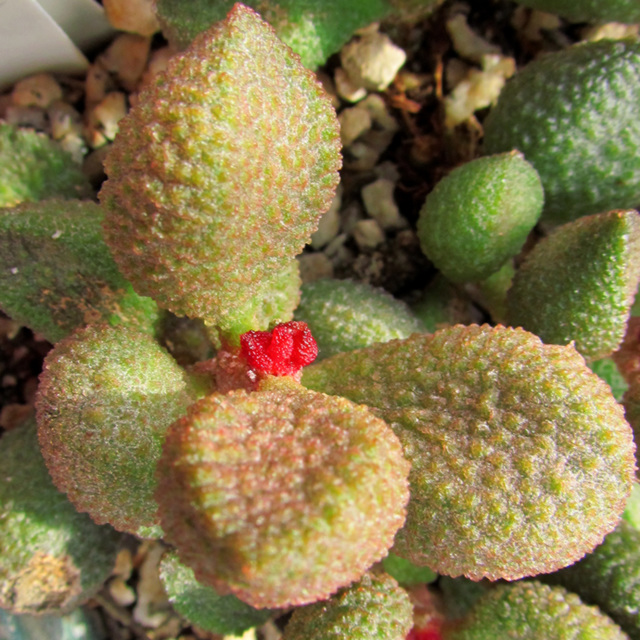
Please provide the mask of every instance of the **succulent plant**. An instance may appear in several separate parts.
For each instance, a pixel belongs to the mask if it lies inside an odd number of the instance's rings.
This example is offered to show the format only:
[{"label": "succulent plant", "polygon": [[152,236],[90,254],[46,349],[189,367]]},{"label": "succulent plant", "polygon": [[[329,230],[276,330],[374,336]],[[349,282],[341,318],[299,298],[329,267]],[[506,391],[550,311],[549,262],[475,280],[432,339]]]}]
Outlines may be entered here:
[{"label": "succulent plant", "polygon": [[545,194],[543,219],[555,223],[566,222],[581,216],[610,210],[634,207],[640,198],[639,184],[640,162],[636,153],[640,132],[634,108],[640,97],[640,43],[634,39],[622,40],[604,40],[578,45],[543,57],[528,65],[508,81],[496,104],[484,123],[486,152],[492,154],[518,149],[540,174]]},{"label": "succulent plant", "polygon": [[341,590],[329,599],[296,609],[285,629],[283,640],[341,640],[345,638],[356,640],[367,640],[371,638],[382,640],[404,640],[413,625],[413,607],[407,592],[400,588],[395,580],[388,575],[368,573],[363,576],[361,580]]},{"label": "succulent plant", "polygon": [[0,121],[0,207],[11,207],[26,201],[35,201],[51,197],[83,198],[89,196],[92,191],[88,181],[77,164],[67,152],[43,134],[39,134],[34,131],[22,129]]},{"label": "succulent plant", "polygon": [[536,171],[518,151],[475,159],[456,168],[438,183],[428,196],[420,212],[418,223],[418,233],[423,251],[447,278],[454,282],[467,282],[484,280],[499,270],[505,262],[517,254],[540,217],[544,197],[540,179]]},{"label": "succulent plant", "polygon": [[585,358],[592,360],[610,355],[622,342],[640,277],[640,217],[636,211],[613,211],[607,213],[584,217],[560,227],[536,245],[515,275],[507,296],[508,320],[513,326],[521,326],[539,336],[545,343],[564,344],[575,341],[576,347]]},{"label": "succulent plant", "polygon": [[[360,284],[326,281],[303,287],[301,306],[297,257],[333,198],[340,165],[338,125],[333,106],[314,76],[254,10],[236,4],[222,21],[205,30],[138,94],[106,161],[107,178],[98,203],[59,199],[71,193],[36,189],[27,199],[49,198],[0,213],[0,307],[56,343],[46,360],[36,403],[40,449],[54,482],[70,499],[83,522],[117,537],[88,519],[143,537],[161,538],[171,549],[160,570],[174,607],[192,623],[218,633],[239,633],[293,606],[286,637],[405,638],[412,623],[410,597],[383,568],[418,595],[431,598],[435,574],[509,580],[564,568],[595,548],[618,523],[635,479],[633,434],[609,386],[590,370],[570,339],[591,358],[610,354],[622,337],[638,278],[637,213],[622,210],[588,217],[538,243],[524,261],[517,254],[540,213],[541,188],[532,165],[547,179],[528,149],[512,145],[454,170],[428,198],[451,237],[425,232],[444,252],[439,269],[465,285],[462,290],[437,274],[421,311],[429,336],[403,304]],[[615,625],[565,592],[532,583],[492,589],[469,617],[445,627],[461,637],[499,637],[516,627],[546,637],[624,638]],[[635,63],[637,45],[623,41],[563,52],[572,66],[600,52],[621,107],[610,130],[622,140],[607,147],[605,176],[617,169],[620,199],[637,198],[630,184],[637,159],[624,156],[636,129],[625,118],[636,86],[619,87]],[[580,336],[554,338],[519,328],[470,324],[487,311],[496,322],[513,313],[551,283],[555,322],[582,309]],[[565,251],[579,245],[579,256],[563,258],[571,292],[534,261],[560,238]],[[362,19],[381,4],[322,5],[346,31],[354,10]],[[631,328],[621,352],[630,386],[625,398],[629,418],[636,381]],[[566,78],[578,78],[580,104],[591,110],[583,69],[572,68]],[[430,2],[398,0],[388,12],[425,9]],[[600,175],[581,173],[573,175],[599,192]],[[1,447],[30,432],[21,428],[2,436]],[[7,504],[23,488],[7,481]],[[559,202],[552,185],[548,221]],[[318,352],[322,352],[343,351],[311,365]],[[276,15],[286,4],[259,4]],[[514,616],[494,619],[512,602]],[[550,612],[566,616],[552,629]],[[427,638],[427,627],[416,629],[413,638]],[[508,315],[504,299],[513,277]],[[464,240],[468,226],[479,236]]]},{"label": "succulent plant", "polygon": [[443,634],[444,640],[492,640],[498,638],[517,638],[521,640],[535,640],[542,638],[549,640],[579,640],[586,637],[592,640],[624,640],[628,637],[614,622],[595,607],[584,605],[578,596],[560,587],[551,587],[535,581],[525,581],[510,585],[500,585],[481,598],[463,621],[445,628]]}]

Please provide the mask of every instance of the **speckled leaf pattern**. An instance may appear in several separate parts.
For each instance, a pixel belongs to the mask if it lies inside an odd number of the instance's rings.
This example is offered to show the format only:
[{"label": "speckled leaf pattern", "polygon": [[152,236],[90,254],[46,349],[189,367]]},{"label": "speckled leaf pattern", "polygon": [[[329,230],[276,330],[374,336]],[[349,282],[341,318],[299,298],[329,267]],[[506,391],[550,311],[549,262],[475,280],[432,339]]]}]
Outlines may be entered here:
[{"label": "speckled leaf pattern", "polygon": [[[581,216],[610,210],[635,207],[640,199],[640,156],[636,153],[640,139],[640,121],[637,117],[637,105],[640,100],[640,41],[631,38],[624,40],[605,40],[580,44],[540,58],[526,66],[506,84],[484,124],[486,153],[495,153],[518,149],[540,174],[545,192],[543,219],[556,223],[566,222]],[[603,7],[610,3],[597,3]]]},{"label": "speckled leaf pattern", "polygon": [[151,336],[123,326],[89,325],[59,342],[46,358],[36,403],[40,442],[45,460],[57,487],[66,493],[79,511],[87,511],[98,524],[108,522],[118,529],[140,535],[160,535],[153,493],[155,486],[155,469],[166,430],[203,391],[196,380],[192,379]]},{"label": "speckled leaf pattern", "polygon": [[460,624],[454,624],[444,629],[443,640],[492,640],[512,638],[523,640],[628,640],[627,635],[609,618],[596,607],[584,604],[577,595],[568,592],[561,587],[550,587],[535,581],[524,581],[511,585],[503,584],[488,593],[478,601],[467,618]]},{"label": "speckled leaf pattern", "polygon": [[471,325],[443,329],[430,336],[417,336],[338,355],[306,368],[301,382],[308,387],[366,404],[387,421],[403,443],[405,454],[412,464],[410,478],[411,494],[406,525],[397,535],[394,552],[446,575],[514,579],[564,567],[594,548],[617,523],[634,481],[634,445],[630,428],[608,386],[591,372],[575,348],[543,345],[537,337],[520,329]]},{"label": "speckled leaf pattern", "polygon": [[297,56],[278,40],[273,30],[252,11],[238,3],[225,20],[199,36],[185,53],[173,57],[165,74],[140,95],[139,101],[120,125],[120,132],[106,163],[108,179],[99,195],[107,210],[104,234],[118,264],[140,294],[149,295],[176,314],[202,318],[209,324],[237,333],[233,320],[235,310],[244,308],[255,295],[268,295],[261,286],[264,279],[291,269],[291,259],[300,252],[331,202],[338,179],[340,145],[337,119],[329,100],[313,74],[302,67]]},{"label": "speckled leaf pattern", "polygon": [[53,199],[32,203],[26,203],[10,209],[0,209],[0,308],[15,320],[42,334],[51,342],[57,342],[77,327],[100,321],[136,326],[142,330],[151,331],[158,316],[157,304],[151,299],[138,296],[119,271],[102,237],[101,226],[103,215],[99,206],[91,201]]},{"label": "speckled leaf pattern", "polygon": [[121,535],[108,526],[98,526],[85,514],[79,514],[68,500],[53,484],[39,450],[36,423],[32,421],[3,434],[0,440],[0,467],[1,471],[0,494],[0,606],[16,613],[58,613],[69,610],[83,603],[99,589],[112,572]]},{"label": "speckled leaf pattern", "polygon": [[584,602],[597,606],[619,624],[632,640],[640,640],[640,618],[638,614],[640,610],[640,532],[627,522],[623,520],[615,530],[607,535],[603,543],[583,559],[572,566],[545,577],[545,581],[563,586],[567,589],[578,594]]},{"label": "speckled leaf pattern", "polygon": [[413,606],[407,592],[403,590],[393,578],[383,573],[368,573],[363,576],[361,580],[341,590],[329,599],[296,609],[286,627],[284,633],[283,640],[369,640],[404,640],[413,625]]},{"label": "speckled leaf pattern", "polygon": [[158,470],[158,487],[156,494],[167,541],[175,545],[182,561],[192,567],[198,580],[224,593],[231,592],[254,607],[277,607],[314,602],[361,577],[372,564],[384,557],[405,517],[405,507],[408,496],[408,463],[403,457],[401,444],[386,424],[367,410],[341,398],[333,398],[307,390],[289,378],[266,377],[260,390],[250,393],[240,390],[208,396],[191,407],[187,415],[169,428]]},{"label": "speckled leaf pattern", "polygon": [[508,320],[511,325],[520,326],[538,335],[545,343],[565,345],[574,340],[576,347],[585,358],[593,360],[610,355],[622,342],[640,276],[640,217],[636,211],[614,211],[585,217],[562,226],[535,246],[517,272],[507,296]]}]

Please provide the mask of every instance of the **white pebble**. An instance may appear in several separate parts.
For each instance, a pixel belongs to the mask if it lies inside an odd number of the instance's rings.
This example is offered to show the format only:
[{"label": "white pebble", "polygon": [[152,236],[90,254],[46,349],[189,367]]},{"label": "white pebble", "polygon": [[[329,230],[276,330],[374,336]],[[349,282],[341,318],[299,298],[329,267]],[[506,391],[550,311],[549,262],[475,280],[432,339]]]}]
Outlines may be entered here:
[{"label": "white pebble", "polygon": [[302,282],[306,283],[325,278],[330,278],[334,276],[333,264],[325,253],[321,252],[302,253],[297,258]]},{"label": "white pebble", "polygon": [[383,98],[377,94],[371,94],[358,105],[364,107],[369,113],[375,125],[384,131],[395,133],[399,128],[397,120],[389,112],[386,104]]},{"label": "white pebble", "polygon": [[43,108],[34,106],[28,107],[12,105],[6,108],[5,121],[10,124],[21,127],[33,128],[39,131],[46,131],[48,126],[46,112]]},{"label": "white pebble", "polygon": [[364,204],[368,214],[379,223],[382,229],[389,230],[395,230],[404,228],[408,226],[406,219],[402,217],[393,197],[395,186],[392,181],[384,178],[380,178],[362,188],[361,193]]},{"label": "white pebble", "polygon": [[353,236],[355,241],[362,250],[374,249],[385,241],[385,236],[384,232],[376,220],[372,219],[360,220],[354,227]]},{"label": "white pebble", "polygon": [[367,96],[367,92],[365,88],[357,84],[353,83],[347,74],[342,68],[338,67],[335,72],[334,79],[336,90],[339,96],[346,101],[351,103],[355,103],[361,100]]},{"label": "white pebble", "polygon": [[481,62],[483,56],[487,54],[500,54],[500,49],[497,45],[493,45],[477,34],[469,27],[465,14],[458,13],[447,21],[446,28],[452,41],[455,51],[463,58],[479,63]]},{"label": "white pebble", "polygon": [[387,36],[376,32],[367,34],[348,43],[341,51],[341,65],[354,85],[377,91],[383,91],[389,86],[406,60],[406,53],[394,44]]},{"label": "white pebble", "polygon": [[128,91],[132,91],[136,89],[146,67],[149,56],[151,42],[149,37],[126,33],[118,36],[104,53],[100,57],[100,62],[105,69],[116,76],[121,85]]},{"label": "white pebble", "polygon": [[369,111],[358,104],[357,106],[346,108],[340,113],[338,117],[340,125],[341,139],[344,147],[350,146],[357,138],[370,129],[373,123]]},{"label": "white pebble", "polygon": [[114,139],[118,132],[119,122],[126,114],[126,97],[124,93],[120,92],[111,92],[101,102],[92,109],[89,115],[89,120],[86,132],[87,142],[92,148],[96,148]]},{"label": "white pebble", "polygon": [[159,31],[160,27],[155,11],[154,0],[103,0],[104,9],[108,20],[116,29],[133,33],[145,36],[150,36]]},{"label": "white pebble", "polygon": [[14,105],[25,107],[35,107],[46,108],[50,106],[54,101],[61,100],[63,96],[62,88],[52,75],[45,73],[41,73],[26,78],[20,81],[15,85],[11,94],[11,99]]}]

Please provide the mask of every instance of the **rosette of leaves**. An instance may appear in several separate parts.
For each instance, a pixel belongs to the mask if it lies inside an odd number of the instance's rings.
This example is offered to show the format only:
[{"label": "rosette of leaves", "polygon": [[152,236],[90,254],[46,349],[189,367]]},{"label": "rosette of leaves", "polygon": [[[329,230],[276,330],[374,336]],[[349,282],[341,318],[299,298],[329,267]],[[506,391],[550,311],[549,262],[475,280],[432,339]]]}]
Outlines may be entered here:
[{"label": "rosette of leaves", "polygon": [[634,0],[610,0],[604,3],[597,0],[517,0],[518,3],[540,11],[555,13],[577,22],[589,21],[600,22],[619,22],[632,24],[640,21],[640,5]]},{"label": "rosette of leaves", "polygon": [[407,592],[389,575],[382,573],[367,573],[357,582],[339,591],[329,599],[295,609],[284,631],[283,640],[342,640],[346,638],[353,640],[404,640],[413,626],[413,606]]},{"label": "rosette of leaves", "polygon": [[0,210],[0,308],[15,320],[40,333],[51,342],[59,341],[77,327],[100,321],[116,324],[135,325],[142,330],[152,331],[158,316],[157,304],[151,299],[138,296],[120,273],[102,237],[101,226],[103,215],[99,206],[90,201],[51,199]]},{"label": "rosette of leaves", "polygon": [[393,552],[443,575],[514,579],[564,567],[594,548],[617,523],[634,481],[634,448],[632,432],[608,386],[591,371],[573,346],[543,345],[539,338],[521,329],[472,325],[445,328],[429,336],[419,335],[331,357],[304,369],[302,383],[307,387],[363,403],[388,422],[401,441],[412,468],[410,476],[411,495],[406,524],[397,534]]},{"label": "rosette of leaves", "polygon": [[[340,140],[337,119],[329,99],[313,74],[301,65],[298,58],[251,9],[236,3],[227,18],[196,38],[185,52],[172,58],[165,73],[144,91],[126,118],[120,122],[120,132],[105,163],[108,179],[99,195],[106,209],[105,236],[117,263],[139,294],[148,295],[175,314],[199,318],[220,329],[227,339],[234,342],[245,330],[266,329],[271,322],[289,320],[298,301],[298,273],[292,266],[295,255],[303,249],[323,212],[329,208],[338,179]],[[273,304],[272,317],[264,318],[264,310]]]},{"label": "rosette of leaves", "polygon": [[175,422],[168,431],[157,473],[159,513],[166,539],[176,546],[181,560],[194,569],[197,580],[213,587],[220,593],[231,592],[254,607],[281,607],[312,602],[325,597],[362,576],[369,566],[384,557],[404,519],[408,490],[407,482],[408,466],[397,438],[383,421],[343,398],[333,398],[307,390],[288,377],[264,379],[259,391],[248,393],[242,390],[208,396],[192,406],[185,417]]},{"label": "rosette of leaves", "polygon": [[539,336],[544,342],[552,344],[565,344],[575,340],[576,347],[585,358],[593,360],[607,356],[616,349],[624,337],[631,308],[640,277],[640,217],[636,211],[612,211],[581,218],[556,229],[551,235],[540,241],[528,255],[516,274],[507,296],[508,318],[510,324],[523,327]]},{"label": "rosette of leaves", "polygon": [[420,211],[417,228],[422,250],[449,281],[461,283],[484,280],[500,269],[506,262],[520,251],[528,235],[539,219],[544,199],[540,178],[535,170],[518,151],[475,159],[456,168],[439,182],[427,197]]},{"label": "rosette of leaves", "polygon": [[243,602],[232,594],[220,595],[212,587],[198,583],[192,569],[182,563],[175,552],[169,552],[163,557],[160,566],[160,578],[170,601],[175,610],[191,623],[206,631],[223,635],[240,635],[249,629],[264,624],[274,613],[267,609],[258,610]]},{"label": "rosette of leaves", "polygon": [[579,640],[588,638],[592,640],[628,640],[627,636],[614,622],[595,607],[584,604],[577,595],[568,592],[561,587],[551,587],[536,581],[524,581],[511,585],[503,584],[490,591],[477,602],[467,617],[460,623],[445,625],[443,632],[443,640],[494,640],[498,638],[517,638],[521,640]]},{"label": "rosette of leaves", "polygon": [[318,355],[320,359],[342,352],[397,338],[405,338],[415,332],[424,332],[424,327],[418,318],[413,315],[407,305],[381,289],[376,289],[368,284],[345,280],[323,279],[302,285],[300,303],[295,312],[294,317],[308,325],[318,345]]},{"label": "rosette of leaves", "polygon": [[604,542],[591,553],[575,564],[545,577],[545,581],[554,584],[559,584],[571,591],[577,593],[584,602],[597,606],[608,615],[634,640],[640,639],[640,620],[638,614],[640,607],[640,532],[631,524],[623,519],[614,531],[606,536]]},{"label": "rosette of leaves", "polygon": [[45,360],[36,403],[39,437],[44,457],[56,486],[67,494],[78,510],[88,512],[97,523],[109,523],[118,529],[146,537],[160,534],[153,494],[155,487],[155,469],[166,430],[173,421],[183,414],[188,406],[205,393],[205,383],[200,379],[188,375],[152,337],[125,326],[91,325],[76,331],[55,345]]},{"label": "rosette of leaves", "polygon": [[[635,207],[640,199],[640,159],[636,151],[640,140],[640,125],[636,116],[636,106],[640,98],[640,42],[636,39],[604,40],[577,45],[542,57],[529,64],[508,81],[484,123],[485,151],[491,154],[518,149],[540,174],[545,194],[544,219],[552,223],[566,222],[581,216],[610,210]],[[609,7],[611,3],[597,3],[601,8]]]},{"label": "rosette of leaves", "polygon": [[56,613],[70,610],[88,599],[100,588],[113,569],[120,537],[111,527],[97,525],[85,514],[78,513],[70,502],[53,484],[39,451],[35,421],[3,433],[0,442],[0,466],[3,476],[0,486],[0,606],[15,613]]},{"label": "rosette of leaves", "polygon": [[64,150],[47,136],[31,130],[16,127],[7,123],[0,122],[0,207],[11,207],[26,201],[35,201],[52,197],[77,198],[88,197],[93,193],[88,180],[70,154]]}]

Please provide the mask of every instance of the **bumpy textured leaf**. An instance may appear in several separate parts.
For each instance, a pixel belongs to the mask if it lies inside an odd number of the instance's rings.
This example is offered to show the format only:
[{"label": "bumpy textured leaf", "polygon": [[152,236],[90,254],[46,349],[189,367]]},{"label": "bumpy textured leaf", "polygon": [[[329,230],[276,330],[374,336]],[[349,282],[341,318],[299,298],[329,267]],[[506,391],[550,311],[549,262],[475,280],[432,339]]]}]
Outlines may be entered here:
[{"label": "bumpy textured leaf", "polygon": [[11,207],[26,201],[34,201],[51,197],[81,198],[91,196],[92,190],[87,179],[69,154],[53,141],[48,136],[0,122],[0,207]]},{"label": "bumpy textured leaf", "polygon": [[[260,12],[263,18],[273,26],[279,38],[300,55],[303,64],[310,69],[314,69],[325,62],[330,55],[338,51],[356,30],[385,17],[390,12],[390,4],[384,0],[290,0],[247,0],[244,4]],[[201,32],[206,30],[215,22],[223,19],[236,0],[192,0],[188,3],[180,0],[158,0],[157,10],[164,34],[177,48],[184,48]]]},{"label": "bumpy textured leaf", "polygon": [[102,237],[101,225],[103,217],[100,207],[91,201],[53,199],[34,203],[26,203],[11,209],[0,210],[0,307],[14,319],[41,333],[51,342],[59,341],[77,327],[100,320],[114,324],[129,324],[150,332],[158,316],[157,304],[151,299],[138,296],[119,272]]},{"label": "bumpy textured leaf", "polygon": [[627,522],[623,520],[615,530],[606,536],[604,542],[582,560],[567,568],[545,577],[545,581],[555,584],[559,584],[578,594],[584,602],[598,606],[614,620],[633,640],[640,639],[640,618],[638,614],[640,610],[640,532]]},{"label": "bumpy textured leaf", "polygon": [[598,0],[517,0],[518,3],[541,11],[555,13],[575,21],[612,22],[635,23],[640,21],[640,4],[635,0],[609,0],[605,2]]},{"label": "bumpy textured leaf", "polygon": [[590,368],[602,379],[610,386],[613,395],[618,402],[621,402],[624,394],[628,388],[628,385],[618,368],[616,364],[612,358],[603,358],[589,363]]},{"label": "bumpy textured leaf", "polygon": [[[545,206],[543,217],[550,221],[565,222],[581,216],[619,208],[634,208],[640,200],[640,156],[636,153],[640,139],[640,122],[637,117],[637,105],[640,100],[640,43],[636,38],[618,41],[606,40],[578,45],[543,57],[529,64],[508,82],[484,124],[486,152],[494,153],[519,149],[540,173],[545,193]],[[604,8],[610,3],[597,3]]]},{"label": "bumpy textured leaf", "polygon": [[585,217],[562,226],[535,246],[515,276],[507,297],[508,319],[513,326],[520,326],[538,335],[547,344],[565,344],[575,340],[577,350],[590,360],[605,357],[616,349],[624,337],[631,307],[640,277],[640,217],[636,211],[613,211]]},{"label": "bumpy textured leaf", "polygon": [[[245,317],[247,305],[257,296],[270,295],[271,283],[265,292],[264,283],[286,280],[291,273],[291,261],[309,239],[321,215],[330,205],[338,179],[340,143],[337,119],[329,100],[313,74],[302,67],[296,55],[277,39],[272,29],[253,12],[238,3],[226,19],[198,37],[186,52],[172,58],[166,73],[141,94],[137,103],[120,125],[120,132],[106,162],[108,179],[99,195],[107,210],[104,234],[118,264],[140,294],[153,296],[160,305],[180,315],[196,316],[237,335],[235,314]],[[257,318],[251,329],[266,329]],[[298,295],[288,305],[291,314]]]},{"label": "bumpy textured leaf", "polygon": [[393,542],[393,536],[404,521],[408,467],[399,442],[387,425],[363,408],[341,398],[331,398],[305,389],[289,378],[266,378],[266,389],[248,393],[239,390],[207,397],[190,408],[188,414],[170,427],[158,469],[157,499],[160,505],[161,523],[169,541],[176,546],[181,559],[194,569],[197,579],[223,593],[230,591],[254,607],[279,607],[316,601],[359,578],[373,562],[381,559]]},{"label": "bumpy textured leaf", "polygon": [[461,625],[445,628],[443,635],[444,640],[491,640],[513,638],[521,640],[628,640],[627,636],[614,622],[595,607],[586,605],[575,595],[559,587],[550,587],[535,581],[498,586],[478,601],[468,617]]},{"label": "bumpy textured leaf", "polygon": [[39,450],[36,426],[33,422],[4,433],[0,441],[0,467],[2,474],[0,485],[0,606],[16,613],[53,613],[70,610],[92,596],[102,585],[113,569],[120,536],[110,527],[97,525],[85,514],[78,513],[65,495],[56,489],[52,482]]},{"label": "bumpy textured leaf", "polygon": [[296,609],[285,629],[283,640],[343,640],[347,637],[351,640],[404,640],[413,625],[413,607],[407,592],[400,588],[395,580],[386,574],[369,574],[364,575],[361,580],[342,590],[329,599]]},{"label": "bumpy textured leaf", "polygon": [[594,548],[617,523],[634,480],[634,447],[631,430],[608,386],[591,372],[574,348],[545,345],[535,336],[522,330],[502,327],[454,326],[427,336],[417,336],[338,355],[304,369],[302,381],[305,386],[367,404],[390,424],[404,445],[405,454],[412,464],[410,477],[411,495],[406,524],[396,537],[394,552],[446,575],[513,579],[566,566]]},{"label": "bumpy textured leaf", "polygon": [[415,332],[424,332],[424,326],[411,312],[405,304],[381,289],[376,289],[367,284],[344,280],[324,279],[305,284],[302,288],[301,301],[293,317],[307,323],[318,345],[318,358],[320,359],[342,352],[397,338],[405,338]]},{"label": "bumpy textured leaf", "polygon": [[440,181],[428,196],[420,212],[418,223],[418,234],[423,252],[447,278],[454,282],[467,282],[484,280],[500,269],[505,262],[519,252],[529,233],[539,219],[544,199],[540,178],[535,169],[516,151],[477,159],[456,168]]},{"label": "bumpy textured leaf", "polygon": [[176,553],[172,551],[163,557],[160,567],[160,577],[169,599],[176,611],[191,623],[206,631],[224,635],[240,635],[249,629],[264,624],[274,613],[269,610],[258,610],[243,602],[231,594],[221,596],[212,588],[197,582],[192,569],[181,563]]},{"label": "bumpy textured leaf", "polygon": [[117,529],[146,536],[158,535],[160,529],[148,530],[158,523],[153,495],[155,484],[155,469],[166,430],[203,391],[152,337],[123,326],[90,325],[59,342],[47,356],[36,403],[40,440],[45,460],[57,487],[67,494],[78,510],[87,511],[97,523],[111,523]]}]

